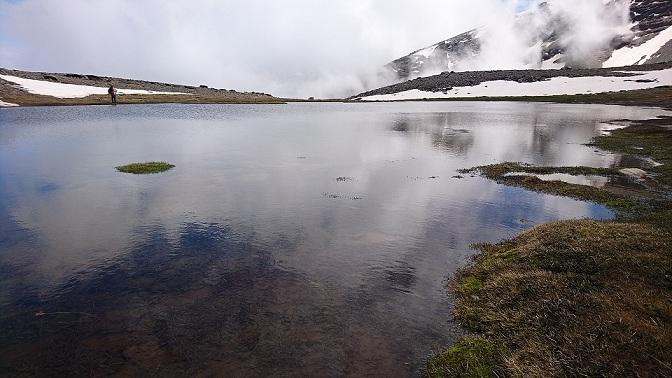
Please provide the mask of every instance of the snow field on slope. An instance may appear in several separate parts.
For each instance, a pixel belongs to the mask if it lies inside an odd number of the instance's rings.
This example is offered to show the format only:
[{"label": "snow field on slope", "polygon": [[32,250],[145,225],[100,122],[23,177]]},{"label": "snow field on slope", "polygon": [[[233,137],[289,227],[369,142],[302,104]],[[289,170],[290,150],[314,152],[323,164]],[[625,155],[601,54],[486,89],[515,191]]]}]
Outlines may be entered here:
[{"label": "snow field on slope", "polygon": [[[28,79],[7,75],[0,75],[1,79],[17,84],[23,89],[32,94],[43,95],[61,98],[82,98],[91,95],[107,95],[108,88],[84,85],[66,84],[47,81]],[[121,89],[117,88],[117,94],[124,95],[146,94],[157,95],[188,95],[188,93],[176,92],[164,92],[143,90],[131,89]]]}]

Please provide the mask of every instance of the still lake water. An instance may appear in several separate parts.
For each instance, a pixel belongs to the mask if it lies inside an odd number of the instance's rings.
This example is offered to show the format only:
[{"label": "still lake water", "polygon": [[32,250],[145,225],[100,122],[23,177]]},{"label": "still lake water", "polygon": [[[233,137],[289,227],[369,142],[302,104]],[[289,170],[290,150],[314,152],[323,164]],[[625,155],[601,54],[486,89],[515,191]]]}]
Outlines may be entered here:
[{"label": "still lake water", "polygon": [[[502,186],[478,177],[454,178],[457,169],[504,161],[519,161],[543,165],[610,166],[620,158],[583,145],[600,132],[604,120],[654,118],[661,110],[612,106],[466,102],[454,103],[236,105],[167,105],[0,109],[0,373],[89,375],[96,374],[177,375],[358,375],[405,376],[418,374],[427,355],[451,344],[462,334],[451,317],[453,301],[445,285],[454,272],[468,262],[471,242],[498,241],[544,222],[579,217],[609,218],[610,211],[598,205]],[[159,159],[177,165],[175,169],[158,175],[136,176],[115,172],[115,165]]]}]

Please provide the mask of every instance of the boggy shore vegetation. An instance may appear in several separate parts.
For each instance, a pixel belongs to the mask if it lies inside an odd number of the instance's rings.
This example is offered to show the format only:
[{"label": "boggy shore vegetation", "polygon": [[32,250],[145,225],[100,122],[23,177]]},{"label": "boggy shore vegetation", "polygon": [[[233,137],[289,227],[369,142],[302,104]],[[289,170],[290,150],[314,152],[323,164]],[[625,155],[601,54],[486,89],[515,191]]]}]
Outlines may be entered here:
[{"label": "boggy shore vegetation", "polygon": [[521,163],[506,162],[502,163],[459,170],[463,174],[480,174],[499,183],[514,186],[522,187],[530,190],[547,193],[566,196],[582,200],[600,202],[612,208],[631,208],[635,203],[629,196],[618,191],[598,188],[592,186],[575,184],[559,181],[545,181],[535,176],[509,175],[515,173],[524,173],[539,175],[562,173],[572,175],[585,175],[615,177],[623,176],[617,169],[605,168],[597,168],[581,166],[575,167],[543,167],[533,166]]},{"label": "boggy shore vegetation", "polygon": [[468,169],[465,173],[480,174],[501,183],[605,204],[616,211],[616,219],[611,221],[571,220],[541,225],[512,239],[495,244],[479,244],[474,247],[480,251],[471,265],[460,272],[451,284],[457,299],[455,316],[472,333],[445,352],[428,359],[427,371],[428,376],[474,377],[625,376],[662,377],[672,375],[672,240],[672,118],[660,118],[637,123],[593,140],[592,145],[606,150],[652,158],[663,165],[646,169],[651,178],[634,190],[620,191],[552,181],[543,181],[535,177],[505,176],[509,172],[546,173],[563,173],[578,175],[619,176],[619,170],[585,167],[536,167],[515,163],[505,163]]}]

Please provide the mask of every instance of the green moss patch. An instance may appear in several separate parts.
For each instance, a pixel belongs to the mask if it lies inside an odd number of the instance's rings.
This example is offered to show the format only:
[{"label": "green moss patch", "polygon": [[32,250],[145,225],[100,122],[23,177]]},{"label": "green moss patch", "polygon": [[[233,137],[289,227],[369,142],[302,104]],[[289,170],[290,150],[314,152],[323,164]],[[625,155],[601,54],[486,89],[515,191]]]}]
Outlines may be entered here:
[{"label": "green moss patch", "polygon": [[134,163],[116,167],[118,171],[123,173],[138,174],[153,174],[163,172],[171,169],[175,167],[174,165],[164,162],[145,162],[141,163]]},{"label": "green moss patch", "polygon": [[441,354],[430,358],[427,364],[427,372],[429,377],[458,377],[481,378],[500,377],[504,375],[505,371],[502,367],[504,362],[501,348],[497,346],[491,341],[485,338],[481,337],[470,336],[463,339]]}]

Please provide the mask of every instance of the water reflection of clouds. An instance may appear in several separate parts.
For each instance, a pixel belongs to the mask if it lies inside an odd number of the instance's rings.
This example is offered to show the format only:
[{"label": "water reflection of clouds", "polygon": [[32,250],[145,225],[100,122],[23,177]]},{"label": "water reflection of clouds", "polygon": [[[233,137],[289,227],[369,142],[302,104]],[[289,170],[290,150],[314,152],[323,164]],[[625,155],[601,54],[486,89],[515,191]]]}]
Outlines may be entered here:
[{"label": "water reflection of clouds", "polygon": [[[595,107],[571,107],[531,104],[405,104],[360,106],[331,104],[317,107],[287,105],[281,112],[236,110],[233,116],[188,117],[190,107],[167,107],[176,117],[162,120],[153,112],[146,118],[133,106],[118,118],[106,108],[100,116],[80,123],[67,117],[59,124],[43,112],[25,127],[3,126],[12,135],[0,151],[0,214],[33,237],[21,238],[3,228],[0,261],[9,274],[2,296],[12,298],[23,287],[52,289],[74,300],[90,295],[61,289],[75,277],[83,288],[102,288],[118,297],[117,303],[142,311],[126,295],[146,304],[154,295],[163,295],[162,316],[168,316],[174,308],[181,308],[180,316],[208,324],[222,320],[213,315],[207,319],[181,306],[198,297],[197,310],[235,311],[241,323],[228,319],[228,333],[241,326],[244,330],[232,336],[243,345],[257,345],[255,327],[265,326],[273,340],[260,349],[270,351],[301,324],[315,333],[314,340],[339,339],[359,334],[384,342],[378,351],[357,351],[361,353],[397,353],[391,345],[400,340],[383,329],[415,329],[404,336],[411,354],[446,340],[445,317],[451,304],[444,291],[445,278],[466,261],[471,242],[499,240],[542,222],[565,218],[609,215],[601,206],[505,187],[480,178],[450,179],[458,168],[505,160],[550,164],[609,165],[613,160],[575,142],[587,141],[595,132],[596,120],[644,117],[651,112]],[[164,159],[178,166],[163,175],[140,177],[118,174],[111,168],[126,161]],[[299,323],[272,332],[284,315]],[[290,306],[301,307],[301,320],[291,313]],[[363,201],[347,200],[351,193],[363,194]],[[332,329],[326,335],[311,318]],[[335,177],[354,177],[351,181],[337,183]],[[321,193],[336,193],[342,198],[325,198]],[[407,177],[439,177],[433,180],[412,180]],[[207,108],[226,113],[228,108]]]},{"label": "water reflection of clouds", "polygon": [[[255,372],[313,372],[318,368],[338,375],[354,367],[370,373],[365,367],[351,364],[348,356],[365,355],[372,360],[396,360],[410,374],[418,365],[404,365],[410,358],[422,360],[413,345],[430,335],[435,339],[446,336],[442,322],[433,324],[430,316],[418,317],[411,312],[407,314],[386,296],[368,287],[359,292],[363,297],[353,297],[353,293],[329,282],[311,280],[307,275],[282,268],[275,262],[273,253],[258,246],[253,232],[236,232],[226,224],[186,223],[178,230],[180,236],[176,242],[171,241],[167,230],[159,226],[145,226],[135,232],[145,236],[135,241],[126,254],[100,268],[95,274],[72,278],[64,288],[49,298],[34,298],[3,314],[0,323],[17,330],[0,338],[4,346],[39,338],[40,329],[50,329],[59,323],[77,323],[77,327],[61,327],[51,331],[62,341],[67,339],[71,347],[54,349],[42,344],[32,344],[41,355],[40,361],[32,361],[33,356],[19,353],[13,356],[35,363],[35,369],[46,365],[92,372],[99,368],[98,361],[122,364],[131,363],[130,370],[138,374],[148,369],[157,371],[184,370],[194,366],[210,373],[253,367]],[[410,265],[384,270],[381,281],[409,287],[416,278]],[[47,318],[39,324],[28,323],[16,328],[16,318],[31,318],[36,310],[57,316]],[[78,354],[81,363],[76,366],[64,366],[57,361],[72,361]],[[291,250],[293,245],[285,239],[283,246]],[[400,269],[405,269],[408,274],[400,275]]]},{"label": "water reflection of clouds", "polygon": [[[363,121],[357,123],[358,116],[335,111],[327,117],[317,114],[286,114],[276,119],[269,115],[210,120],[197,123],[140,119],[132,125],[116,121],[111,129],[98,125],[91,131],[66,123],[66,131],[40,134],[32,130],[9,146],[17,150],[29,141],[40,154],[26,156],[20,161],[5,159],[5,167],[13,176],[6,189],[16,198],[11,215],[39,235],[47,246],[40,256],[46,275],[61,271],[65,276],[127,249],[133,227],[148,223],[163,223],[168,230],[175,229],[186,215],[205,221],[223,216],[236,222],[262,228],[261,237],[279,224],[292,225],[290,233],[305,228],[325,238],[314,237],[316,244],[324,244],[335,237],[313,229],[313,225],[349,230],[348,224],[378,235],[402,233],[407,243],[419,231],[441,199],[449,205],[439,206],[457,218],[455,210],[477,197],[475,206],[496,202],[500,192],[486,189],[492,184],[444,181],[454,174],[453,170],[490,161],[514,160],[560,162],[606,165],[613,158],[595,155],[590,148],[565,142],[587,140],[594,134],[593,122],[610,117],[631,118],[637,111],[618,107],[605,112],[602,107],[582,108],[529,104],[507,107],[500,104],[471,106],[459,105],[457,110],[437,113],[419,112],[374,115],[364,114]],[[131,160],[151,156],[165,156],[179,165],[175,171],[162,176],[138,178],[115,174],[111,169],[122,154]],[[334,191],[333,178],[346,175],[357,179],[336,188],[345,194],[362,193],[368,199],[360,203],[326,202],[316,194]],[[440,183],[407,181],[409,175],[421,177],[440,176]],[[50,160],[51,172],[39,168],[31,173],[19,174],[26,165],[38,167]],[[381,134],[381,129],[365,125],[382,125],[405,135]],[[157,133],[163,134],[159,143],[147,140]],[[460,158],[446,159],[442,150]],[[35,193],[25,190],[31,186],[41,188]],[[309,158],[301,160],[295,158],[299,152]],[[428,142],[439,150],[427,149]],[[488,198],[480,198],[479,193],[487,193]],[[342,235],[345,242],[353,235]]]}]

